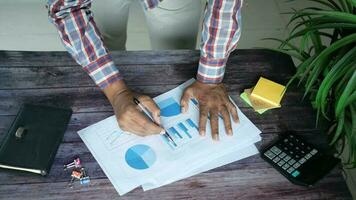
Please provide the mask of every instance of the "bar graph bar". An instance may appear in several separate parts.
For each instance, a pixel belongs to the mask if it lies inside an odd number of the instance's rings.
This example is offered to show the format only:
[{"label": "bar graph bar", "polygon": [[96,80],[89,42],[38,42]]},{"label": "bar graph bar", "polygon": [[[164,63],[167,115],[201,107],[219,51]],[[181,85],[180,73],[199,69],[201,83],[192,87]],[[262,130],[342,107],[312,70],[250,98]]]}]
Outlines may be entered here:
[{"label": "bar graph bar", "polygon": [[187,119],[186,121],[191,127],[196,129],[198,132],[199,130],[197,126],[191,119]]},{"label": "bar graph bar", "polygon": [[179,124],[178,122],[178,126],[189,138],[193,138],[192,137],[189,133],[188,129],[186,128],[182,122],[180,122]]},{"label": "bar graph bar", "polygon": [[172,133],[177,137],[181,139],[183,138],[179,133],[174,127],[172,127],[167,130]]},{"label": "bar graph bar", "polygon": [[173,150],[174,150],[185,145],[189,143],[193,140],[195,135],[198,135],[198,127],[195,122],[191,119],[183,119],[179,121],[178,122],[178,123],[169,128],[167,128],[167,131],[173,139],[174,143],[171,142],[167,136],[163,135],[161,136],[164,143],[166,143]]},{"label": "bar graph bar", "polygon": [[173,151],[176,146],[177,148],[177,145],[176,144],[171,142],[166,135],[161,135],[162,138],[165,143],[169,145],[167,146],[170,146]]}]

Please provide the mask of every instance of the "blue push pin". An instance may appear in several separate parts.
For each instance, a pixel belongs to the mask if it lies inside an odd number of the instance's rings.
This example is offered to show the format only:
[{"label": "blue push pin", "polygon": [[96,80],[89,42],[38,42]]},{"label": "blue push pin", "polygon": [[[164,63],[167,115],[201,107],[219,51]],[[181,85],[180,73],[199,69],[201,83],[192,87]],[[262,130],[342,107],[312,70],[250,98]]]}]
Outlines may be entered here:
[{"label": "blue push pin", "polygon": [[90,183],[90,179],[88,175],[87,177],[84,177],[80,179],[80,184],[82,185],[86,185]]}]

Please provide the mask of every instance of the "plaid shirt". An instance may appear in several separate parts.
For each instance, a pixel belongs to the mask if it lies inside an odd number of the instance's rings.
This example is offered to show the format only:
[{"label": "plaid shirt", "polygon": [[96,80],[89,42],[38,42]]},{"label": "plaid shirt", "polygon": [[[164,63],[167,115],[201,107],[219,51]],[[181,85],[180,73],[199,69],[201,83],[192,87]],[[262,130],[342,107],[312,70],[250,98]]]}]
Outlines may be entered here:
[{"label": "plaid shirt", "polygon": [[[56,26],[65,47],[72,56],[84,69],[102,90],[112,83],[122,78],[109,53],[105,47],[100,33],[93,19],[93,16],[90,10],[91,0],[48,0],[49,17],[51,22]],[[204,18],[201,43],[200,47],[201,53],[197,75],[197,79],[204,83],[220,83],[224,75],[226,62],[231,51],[235,49],[240,36],[241,28],[240,29],[241,20],[240,9],[242,5],[242,0],[208,0]],[[141,0],[146,9],[152,9],[156,7],[161,0]]]}]

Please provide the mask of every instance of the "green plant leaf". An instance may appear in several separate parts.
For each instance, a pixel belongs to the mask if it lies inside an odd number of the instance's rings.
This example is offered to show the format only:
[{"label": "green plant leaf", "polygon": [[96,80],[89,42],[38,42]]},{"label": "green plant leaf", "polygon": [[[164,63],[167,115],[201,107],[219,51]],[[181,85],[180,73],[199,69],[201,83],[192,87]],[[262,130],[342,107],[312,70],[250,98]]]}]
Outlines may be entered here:
[{"label": "green plant leaf", "polygon": [[332,67],[331,69],[321,83],[318,90],[316,97],[316,104],[321,110],[321,112],[325,118],[328,118],[326,114],[326,105],[328,105],[327,100],[327,96],[329,93],[333,84],[341,78],[348,72],[350,68],[352,68],[356,70],[356,60],[353,59],[356,57],[356,47],[354,47],[354,48],[350,50],[339,59],[337,61]]},{"label": "green plant leaf", "polygon": [[345,117],[345,115],[344,110],[340,115],[340,117],[338,119],[337,129],[336,130],[333,138],[331,142],[330,143],[331,145],[335,144],[335,143],[340,137],[344,127]]},{"label": "green plant leaf", "polygon": [[326,63],[328,59],[327,58],[329,55],[338,49],[350,43],[352,43],[356,41],[356,33],[354,33],[339,40],[334,43],[327,48],[322,51],[313,61],[310,65],[309,70],[315,68],[315,72],[309,80],[306,86],[306,87],[304,95],[304,98],[311,88],[317,77],[315,74],[320,73],[321,66]]},{"label": "green plant leaf", "polygon": [[307,16],[320,15],[329,17],[333,19],[338,19],[343,20],[346,22],[352,23],[356,23],[356,16],[353,14],[337,11],[327,11],[319,10],[307,11],[303,10],[305,11],[298,11],[298,14],[293,18],[299,18],[305,16]]},{"label": "green plant leaf", "polygon": [[339,117],[343,111],[343,110],[347,105],[347,101],[348,97],[350,97],[353,92],[356,88],[356,71],[354,71],[352,76],[348,82],[345,88],[336,104],[335,112],[336,118],[340,118]]},{"label": "green plant leaf", "polygon": [[354,102],[356,102],[356,91],[354,91],[349,97],[346,102],[346,105],[350,105]]},{"label": "green plant leaf", "polygon": [[352,3],[353,7],[356,7],[356,0],[351,0],[351,5]]},{"label": "green plant leaf", "polygon": [[289,41],[297,37],[298,37],[302,36],[311,31],[323,29],[336,29],[340,28],[349,29],[356,29],[356,23],[327,23],[323,24],[311,26],[308,26],[308,27],[297,32],[289,36],[286,40],[287,41]]},{"label": "green plant leaf", "polygon": [[297,75],[301,75],[300,80],[298,84],[298,86],[302,83],[305,78],[310,70],[311,69],[307,69],[310,68],[310,63],[312,63],[314,59],[315,59],[317,55],[314,55],[306,59],[302,65],[297,70]]},{"label": "green plant leaf", "polygon": [[349,7],[348,8],[347,4],[345,0],[339,0],[341,7],[342,7],[342,11],[346,12],[350,12]]},{"label": "green plant leaf", "polygon": [[328,2],[334,6],[336,9],[337,7],[337,10],[341,11],[341,7],[335,2],[332,0],[328,0]]},{"label": "green plant leaf", "polygon": [[341,80],[339,80],[335,88],[334,87],[335,99],[338,99],[341,95],[341,94],[344,89],[342,88],[345,88],[354,71],[355,71],[354,68],[350,68],[344,75]]},{"label": "green plant leaf", "polygon": [[316,2],[325,6],[333,10],[338,10],[338,8],[334,6],[334,5],[329,2],[328,2],[321,0],[310,0],[308,1]]}]

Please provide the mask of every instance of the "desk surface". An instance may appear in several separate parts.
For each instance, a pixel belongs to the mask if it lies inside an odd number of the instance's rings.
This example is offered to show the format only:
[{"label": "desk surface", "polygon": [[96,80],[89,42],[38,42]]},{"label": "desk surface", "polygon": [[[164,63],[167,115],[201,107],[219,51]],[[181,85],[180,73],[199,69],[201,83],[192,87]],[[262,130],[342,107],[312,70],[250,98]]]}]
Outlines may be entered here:
[{"label": "desk surface", "polygon": [[[30,174],[12,172],[5,170],[0,170],[0,199],[161,199],[320,199],[352,199],[339,169],[335,169],[326,177],[313,187],[309,188],[293,185],[257,155],[242,160],[151,191],[144,192],[140,189],[136,189],[120,198],[112,185],[79,137],[76,132],[81,129],[112,115],[112,109],[105,97],[81,68],[64,52],[28,52],[0,51],[0,140],[4,137],[5,133],[15,116],[22,102],[26,102],[39,104],[63,106],[71,106],[74,112],[62,144],[60,146],[50,173],[48,177],[34,176]],[[326,148],[326,141],[321,128],[315,128],[315,115],[308,101],[301,102],[302,94],[294,85],[288,90],[282,102],[282,108],[269,111],[262,115],[256,113],[237,97],[243,89],[253,86],[261,75],[280,83],[285,84],[294,72],[294,65],[288,56],[264,50],[239,50],[232,53],[228,62],[226,74],[224,81],[231,95],[241,109],[262,132],[262,141],[257,147],[266,144],[286,130],[293,130],[306,138],[310,142],[321,148]],[[195,75],[199,58],[199,51],[167,51],[159,52],[146,51],[142,52],[113,52],[115,62],[120,68],[128,85],[136,91],[148,94],[152,97],[169,90]],[[63,164],[72,160],[75,156],[79,156],[87,169],[91,179],[91,186],[67,188],[70,179],[68,173],[63,171]]]}]

